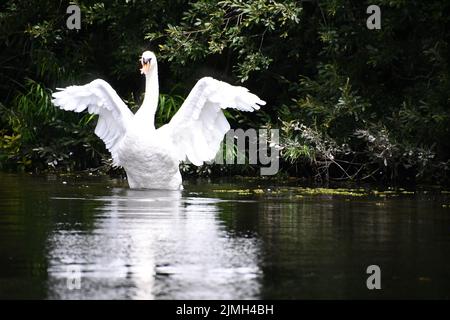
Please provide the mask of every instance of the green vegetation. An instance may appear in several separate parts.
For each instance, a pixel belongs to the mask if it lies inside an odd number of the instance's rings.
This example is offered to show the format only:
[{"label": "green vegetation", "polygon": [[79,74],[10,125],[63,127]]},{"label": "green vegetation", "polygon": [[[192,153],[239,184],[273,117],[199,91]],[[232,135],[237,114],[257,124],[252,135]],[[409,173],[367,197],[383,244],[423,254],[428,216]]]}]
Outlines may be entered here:
[{"label": "green vegetation", "polygon": [[[110,170],[109,156],[102,143],[93,133],[95,117],[61,112],[52,107],[48,97],[56,87],[82,83],[101,77],[110,83],[134,110],[141,104],[144,82],[138,71],[138,57],[146,48],[155,51],[159,58],[162,96],[156,123],[161,125],[172,116],[199,77],[209,75],[236,84],[242,83],[269,103],[263,111],[253,114],[229,113],[229,119],[233,127],[281,128],[281,174],[313,178],[318,181],[339,180],[364,180],[388,182],[419,182],[448,183],[450,166],[450,83],[449,72],[450,2],[441,0],[431,2],[395,0],[351,1],[347,0],[318,1],[223,0],[175,1],[113,0],[108,2],[78,1],[82,14],[82,27],[79,31],[66,29],[68,2],[18,0],[0,4],[0,41],[4,44],[0,54],[0,166],[5,170],[43,171],[50,170],[75,171],[95,168],[105,172]],[[232,166],[206,165],[199,169],[183,166],[185,172],[195,174],[258,174],[251,165]],[[382,12],[382,30],[368,30],[366,9],[369,4],[378,4]]]}]

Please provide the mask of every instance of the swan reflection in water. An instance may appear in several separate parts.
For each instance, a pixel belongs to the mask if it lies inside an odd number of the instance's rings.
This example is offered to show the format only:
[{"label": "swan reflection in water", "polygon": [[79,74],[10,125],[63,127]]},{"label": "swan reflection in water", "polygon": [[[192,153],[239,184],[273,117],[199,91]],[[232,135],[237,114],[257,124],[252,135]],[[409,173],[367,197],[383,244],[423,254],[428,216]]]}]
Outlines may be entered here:
[{"label": "swan reflection in water", "polygon": [[[85,199],[70,199],[73,208],[78,208],[88,201],[95,201],[96,212],[93,226],[84,228],[66,227],[57,228],[49,239],[48,255],[49,299],[251,299],[259,297],[261,274],[258,260],[260,246],[257,239],[230,234],[218,217],[220,199],[185,197],[177,191],[114,189],[111,196]],[[54,201],[70,201],[66,198],[54,198]]]}]

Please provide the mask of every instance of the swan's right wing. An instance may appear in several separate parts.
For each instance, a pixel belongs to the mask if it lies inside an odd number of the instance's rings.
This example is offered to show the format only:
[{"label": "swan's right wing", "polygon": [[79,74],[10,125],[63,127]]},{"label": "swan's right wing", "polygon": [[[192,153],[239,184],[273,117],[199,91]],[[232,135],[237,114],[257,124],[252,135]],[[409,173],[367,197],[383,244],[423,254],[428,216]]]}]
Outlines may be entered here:
[{"label": "swan's right wing", "polygon": [[127,127],[133,117],[133,113],[128,108],[115,91],[105,80],[97,79],[83,86],[70,86],[52,94],[52,103],[64,110],[77,112],[81,112],[87,109],[89,113],[99,115],[98,121],[95,130],[96,135],[100,137],[104,142],[107,148],[111,153],[114,165],[120,165],[117,153],[120,143],[126,132]]}]

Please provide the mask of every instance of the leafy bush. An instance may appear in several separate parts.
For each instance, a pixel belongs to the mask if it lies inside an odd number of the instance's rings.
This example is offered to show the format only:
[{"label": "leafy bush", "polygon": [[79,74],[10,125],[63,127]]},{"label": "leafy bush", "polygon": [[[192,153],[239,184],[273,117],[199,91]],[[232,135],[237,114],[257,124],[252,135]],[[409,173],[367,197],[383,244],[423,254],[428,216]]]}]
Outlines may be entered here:
[{"label": "leafy bush", "polygon": [[[142,100],[143,80],[137,72],[139,54],[146,49],[154,50],[159,58],[162,93],[160,109],[157,114],[157,125],[167,122],[180,105],[196,80],[207,74],[234,84],[242,83],[269,103],[262,111],[251,114],[234,112],[226,114],[234,127],[282,127],[282,170],[287,174],[307,175],[321,179],[372,179],[392,182],[398,180],[447,181],[450,155],[450,123],[449,16],[450,2],[441,0],[431,2],[394,0],[361,1],[339,0],[296,1],[240,0],[157,1],[150,5],[144,0],[102,2],[93,0],[80,2],[82,13],[82,30],[72,32],[65,27],[65,9],[69,3],[39,0],[32,3],[21,0],[0,4],[0,41],[6,45],[0,53],[0,117],[2,124],[0,148],[0,163],[5,167],[29,170],[51,168],[51,163],[71,170],[99,166],[107,162],[107,152],[92,132],[93,118],[57,112],[48,103],[49,88],[81,83],[100,77],[110,82],[135,110]],[[382,30],[369,30],[366,26],[368,4],[378,4],[382,11]],[[229,174],[235,171],[212,166],[194,170],[189,165],[185,171],[209,174]],[[248,166],[246,174],[256,171]]]}]

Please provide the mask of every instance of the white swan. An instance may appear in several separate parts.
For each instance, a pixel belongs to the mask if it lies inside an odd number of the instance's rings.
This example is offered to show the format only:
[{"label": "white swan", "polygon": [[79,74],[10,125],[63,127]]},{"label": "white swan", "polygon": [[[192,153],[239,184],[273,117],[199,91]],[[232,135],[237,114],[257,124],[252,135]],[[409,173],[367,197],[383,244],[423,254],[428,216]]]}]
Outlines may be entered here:
[{"label": "white swan", "polygon": [[220,143],[230,126],[221,109],[232,108],[244,111],[258,110],[264,102],[245,88],[236,86],[208,77],[203,78],[198,81],[178,111],[167,124],[156,130],[154,124],[155,113],[158,105],[159,92],[157,60],[153,52],[147,51],[142,54],[141,62],[142,66],[141,72],[146,78],[145,94],[143,104],[134,115],[109,84],[103,80],[97,79],[83,86],[70,86],[53,93],[53,104],[65,110],[80,112],[86,110],[99,116],[95,132],[104,142],[107,148],[111,153],[114,165],[125,168],[130,188],[164,189],[175,190],[182,188],[182,180],[179,168],[180,161],[188,160],[198,166],[214,158],[220,147]]}]

